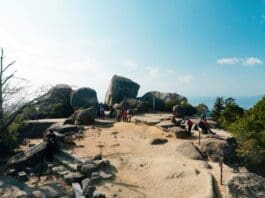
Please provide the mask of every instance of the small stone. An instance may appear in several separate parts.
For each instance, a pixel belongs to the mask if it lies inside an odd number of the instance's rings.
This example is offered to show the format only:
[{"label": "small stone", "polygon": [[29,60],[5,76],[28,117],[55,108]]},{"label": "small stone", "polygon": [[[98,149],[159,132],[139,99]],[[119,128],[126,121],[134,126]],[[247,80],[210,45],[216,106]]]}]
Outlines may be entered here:
[{"label": "small stone", "polygon": [[111,174],[105,173],[104,171],[100,171],[99,176],[103,179],[110,179],[114,176]]},{"label": "small stone", "polygon": [[104,193],[95,191],[93,194],[93,198],[106,198],[105,194]]},{"label": "small stone", "polygon": [[98,165],[97,165],[93,163],[94,164],[90,163],[92,164],[86,164],[82,166],[81,167],[81,172],[86,174],[90,176],[92,172],[94,172],[98,169]]},{"label": "small stone", "polygon": [[21,171],[19,172],[18,173],[18,180],[23,181],[24,182],[28,180],[28,176],[26,172],[25,171]]},{"label": "small stone", "polygon": [[64,175],[64,181],[69,185],[73,183],[80,182],[81,182],[84,177],[85,176],[80,173],[76,172],[71,172],[73,173],[70,173],[66,175]]},{"label": "small stone", "polygon": [[8,169],[6,172],[7,175],[11,176],[15,176],[17,172],[16,169]]}]

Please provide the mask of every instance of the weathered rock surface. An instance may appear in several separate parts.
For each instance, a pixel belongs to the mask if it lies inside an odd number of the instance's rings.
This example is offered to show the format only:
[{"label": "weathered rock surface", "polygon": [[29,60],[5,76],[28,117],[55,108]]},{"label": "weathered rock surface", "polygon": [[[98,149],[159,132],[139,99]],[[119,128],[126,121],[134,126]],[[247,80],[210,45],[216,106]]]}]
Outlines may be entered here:
[{"label": "weathered rock surface", "polygon": [[127,109],[129,109],[133,111],[133,113],[142,113],[147,111],[148,107],[146,102],[139,100],[141,99],[128,98],[123,100],[118,104],[116,104],[112,107],[116,110],[117,109],[122,109],[124,107]]},{"label": "weathered rock surface", "polygon": [[7,164],[9,166],[7,167],[13,168],[17,170],[22,170],[26,168],[27,167],[32,167],[36,165],[42,161],[46,153],[46,143],[42,143],[40,144],[39,144],[29,148],[29,149],[24,152],[19,153],[16,155],[10,158]]},{"label": "weathered rock surface", "polygon": [[153,108],[153,104],[155,100],[155,110],[166,111],[171,111],[171,109],[173,105],[181,103],[182,101],[186,101],[188,100],[184,97],[176,93],[166,93],[155,91],[150,91],[152,92],[147,92],[141,99],[146,102],[148,103],[149,108]]},{"label": "weathered rock surface", "polygon": [[98,112],[96,108],[95,107],[91,107],[89,108],[80,110],[76,110],[74,114],[71,117],[71,119],[74,119],[77,123],[81,125],[90,124],[94,122],[97,115],[97,111]]},{"label": "weathered rock surface", "polygon": [[0,197],[3,198],[13,198],[31,197],[32,193],[31,189],[24,183],[12,178],[13,177],[5,176],[0,176]]},{"label": "weathered rock surface", "polygon": [[65,124],[65,125],[62,123],[56,123],[52,125],[49,128],[44,131],[43,135],[43,139],[46,140],[46,135],[49,130],[55,131],[61,134],[73,134],[78,132],[83,129],[81,128],[83,127],[75,126],[77,125]]},{"label": "weathered rock surface", "polygon": [[85,88],[81,88],[76,90],[71,93],[71,97],[70,101],[73,108],[75,109],[86,108],[93,107],[97,107],[98,105],[98,103],[97,94],[95,90],[87,87]]},{"label": "weathered rock surface", "polygon": [[206,139],[201,142],[200,149],[201,152],[206,154],[210,159],[211,160],[215,162],[218,162],[223,158],[224,163],[231,165],[237,163],[237,158],[235,150],[235,146],[233,144],[229,143],[225,140],[222,140],[213,138],[210,138]]},{"label": "weathered rock surface", "polygon": [[50,117],[55,118],[62,117],[66,117],[70,116],[73,112],[73,108],[70,104],[70,95],[72,91],[72,88],[68,85],[59,84],[49,90],[48,94],[40,100],[39,109],[40,114],[42,114],[44,118],[45,117]]},{"label": "weathered rock surface", "polygon": [[184,142],[179,145],[178,144],[177,151],[181,153],[185,156],[191,159],[198,160],[202,160],[204,159],[202,155],[197,149],[191,142]]},{"label": "weathered rock surface", "polygon": [[228,194],[230,198],[264,198],[265,196],[265,178],[264,178],[253,173],[246,173],[239,175],[235,176],[230,180],[229,180],[227,184]]},{"label": "weathered rock surface", "polygon": [[125,97],[128,98],[136,98],[140,87],[140,85],[133,81],[127,78],[120,76],[114,75],[111,80],[107,93],[106,92],[105,103],[109,106],[111,106],[117,103],[120,103]]}]

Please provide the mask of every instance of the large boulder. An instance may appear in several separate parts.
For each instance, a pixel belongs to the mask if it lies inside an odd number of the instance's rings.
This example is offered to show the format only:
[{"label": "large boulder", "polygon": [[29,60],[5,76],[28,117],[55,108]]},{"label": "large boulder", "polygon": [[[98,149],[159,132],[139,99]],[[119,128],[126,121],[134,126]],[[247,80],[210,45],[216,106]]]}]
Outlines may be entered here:
[{"label": "large boulder", "polygon": [[90,108],[80,110],[76,110],[74,114],[70,117],[73,119],[78,123],[76,124],[84,125],[93,123],[97,115],[98,110],[94,107],[90,107]]},{"label": "large boulder", "polygon": [[70,100],[71,104],[74,109],[78,109],[83,108],[81,109],[92,107],[97,107],[98,105],[98,103],[97,94],[95,90],[87,87],[83,88],[81,88],[76,90],[72,92]]},{"label": "large boulder", "polygon": [[27,167],[32,167],[36,165],[41,162],[44,158],[46,154],[46,145],[48,145],[44,142],[29,148],[29,149],[23,152],[19,153],[14,156],[10,158],[7,164],[9,168],[13,168],[17,170],[18,171],[23,170]]},{"label": "large boulder", "polygon": [[176,93],[166,93],[155,91],[150,91],[152,92],[147,92],[147,93],[143,95],[142,100],[148,103],[149,108],[153,108],[153,105],[155,105],[155,110],[166,111],[171,111],[172,107],[182,102],[183,101],[187,101],[187,99],[183,96],[180,95]]},{"label": "large boulder", "polygon": [[236,197],[245,198],[264,198],[265,196],[265,178],[252,173],[246,173],[238,175],[235,176],[227,182],[227,184],[228,196],[231,198],[238,198]]},{"label": "large boulder", "polygon": [[105,100],[105,104],[108,104],[106,105],[111,106],[117,103],[119,103],[126,98],[136,98],[140,87],[140,85],[133,81],[127,78],[115,75],[114,75],[111,80],[111,82],[108,90],[106,94]]},{"label": "large boulder", "polygon": [[48,91],[47,95],[40,99],[39,104],[39,115],[40,113],[42,117],[48,117],[55,118],[62,117],[66,117],[70,116],[73,112],[73,108],[70,104],[70,95],[72,91],[72,89],[69,85],[59,84],[52,88]]},{"label": "large boulder", "polygon": [[191,116],[197,113],[197,112],[196,108],[189,104],[190,103],[184,102],[182,103],[181,103],[177,105],[173,106],[173,114],[174,116],[182,118],[186,116]]},{"label": "large boulder", "polygon": [[132,113],[142,113],[146,111],[147,111],[148,107],[146,102],[139,100],[141,99],[128,98],[123,100],[118,104],[115,104],[113,107],[115,110],[124,108],[129,109],[130,109],[134,112]]},{"label": "large boulder", "polygon": [[233,143],[226,140],[224,140],[213,138],[207,138],[201,142],[200,149],[201,152],[206,154],[209,158],[211,160],[214,162],[220,162],[220,160],[223,160],[223,162],[229,165],[237,164],[237,158],[235,150],[235,146]]}]

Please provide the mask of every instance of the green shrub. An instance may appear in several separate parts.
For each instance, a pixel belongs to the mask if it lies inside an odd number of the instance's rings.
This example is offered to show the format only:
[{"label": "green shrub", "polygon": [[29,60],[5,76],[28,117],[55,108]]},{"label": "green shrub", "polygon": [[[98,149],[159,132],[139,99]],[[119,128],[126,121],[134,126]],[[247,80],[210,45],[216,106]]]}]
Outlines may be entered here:
[{"label": "green shrub", "polygon": [[235,123],[231,124],[229,128],[232,133],[237,137],[238,144],[238,148],[237,152],[242,158],[247,167],[254,171],[255,171],[264,175],[265,173],[264,166],[265,168],[265,96],[263,99],[257,103],[254,107],[247,111],[242,118],[238,119]]}]

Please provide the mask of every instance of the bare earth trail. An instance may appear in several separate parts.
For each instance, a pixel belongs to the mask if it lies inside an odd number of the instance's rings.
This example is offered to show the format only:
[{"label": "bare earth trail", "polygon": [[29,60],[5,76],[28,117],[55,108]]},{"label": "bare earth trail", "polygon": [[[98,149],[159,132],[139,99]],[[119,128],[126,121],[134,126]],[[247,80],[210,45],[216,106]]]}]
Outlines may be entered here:
[{"label": "bare earth trail", "polygon": [[[219,167],[217,163],[210,163],[213,168],[209,169],[205,168],[205,161],[193,160],[189,159],[176,151],[176,147],[181,143],[185,141],[198,142],[196,133],[190,139],[184,140],[177,139],[173,136],[168,138],[168,143],[161,145],[150,145],[150,140],[157,137],[165,137],[170,133],[166,133],[154,126],[136,125],[133,123],[127,123],[122,122],[116,123],[110,128],[94,128],[86,130],[84,139],[75,141],[78,146],[73,149],[73,154],[82,157],[87,157],[102,153],[105,159],[109,159],[111,163],[115,168],[115,178],[113,181],[106,183],[98,188],[102,192],[106,193],[107,197],[126,197],[140,198],[144,197],[159,198],[178,197],[182,198],[189,197],[217,197],[219,196],[226,197],[225,186],[218,185],[219,175]],[[226,165],[224,168],[224,180],[233,173]]]}]

